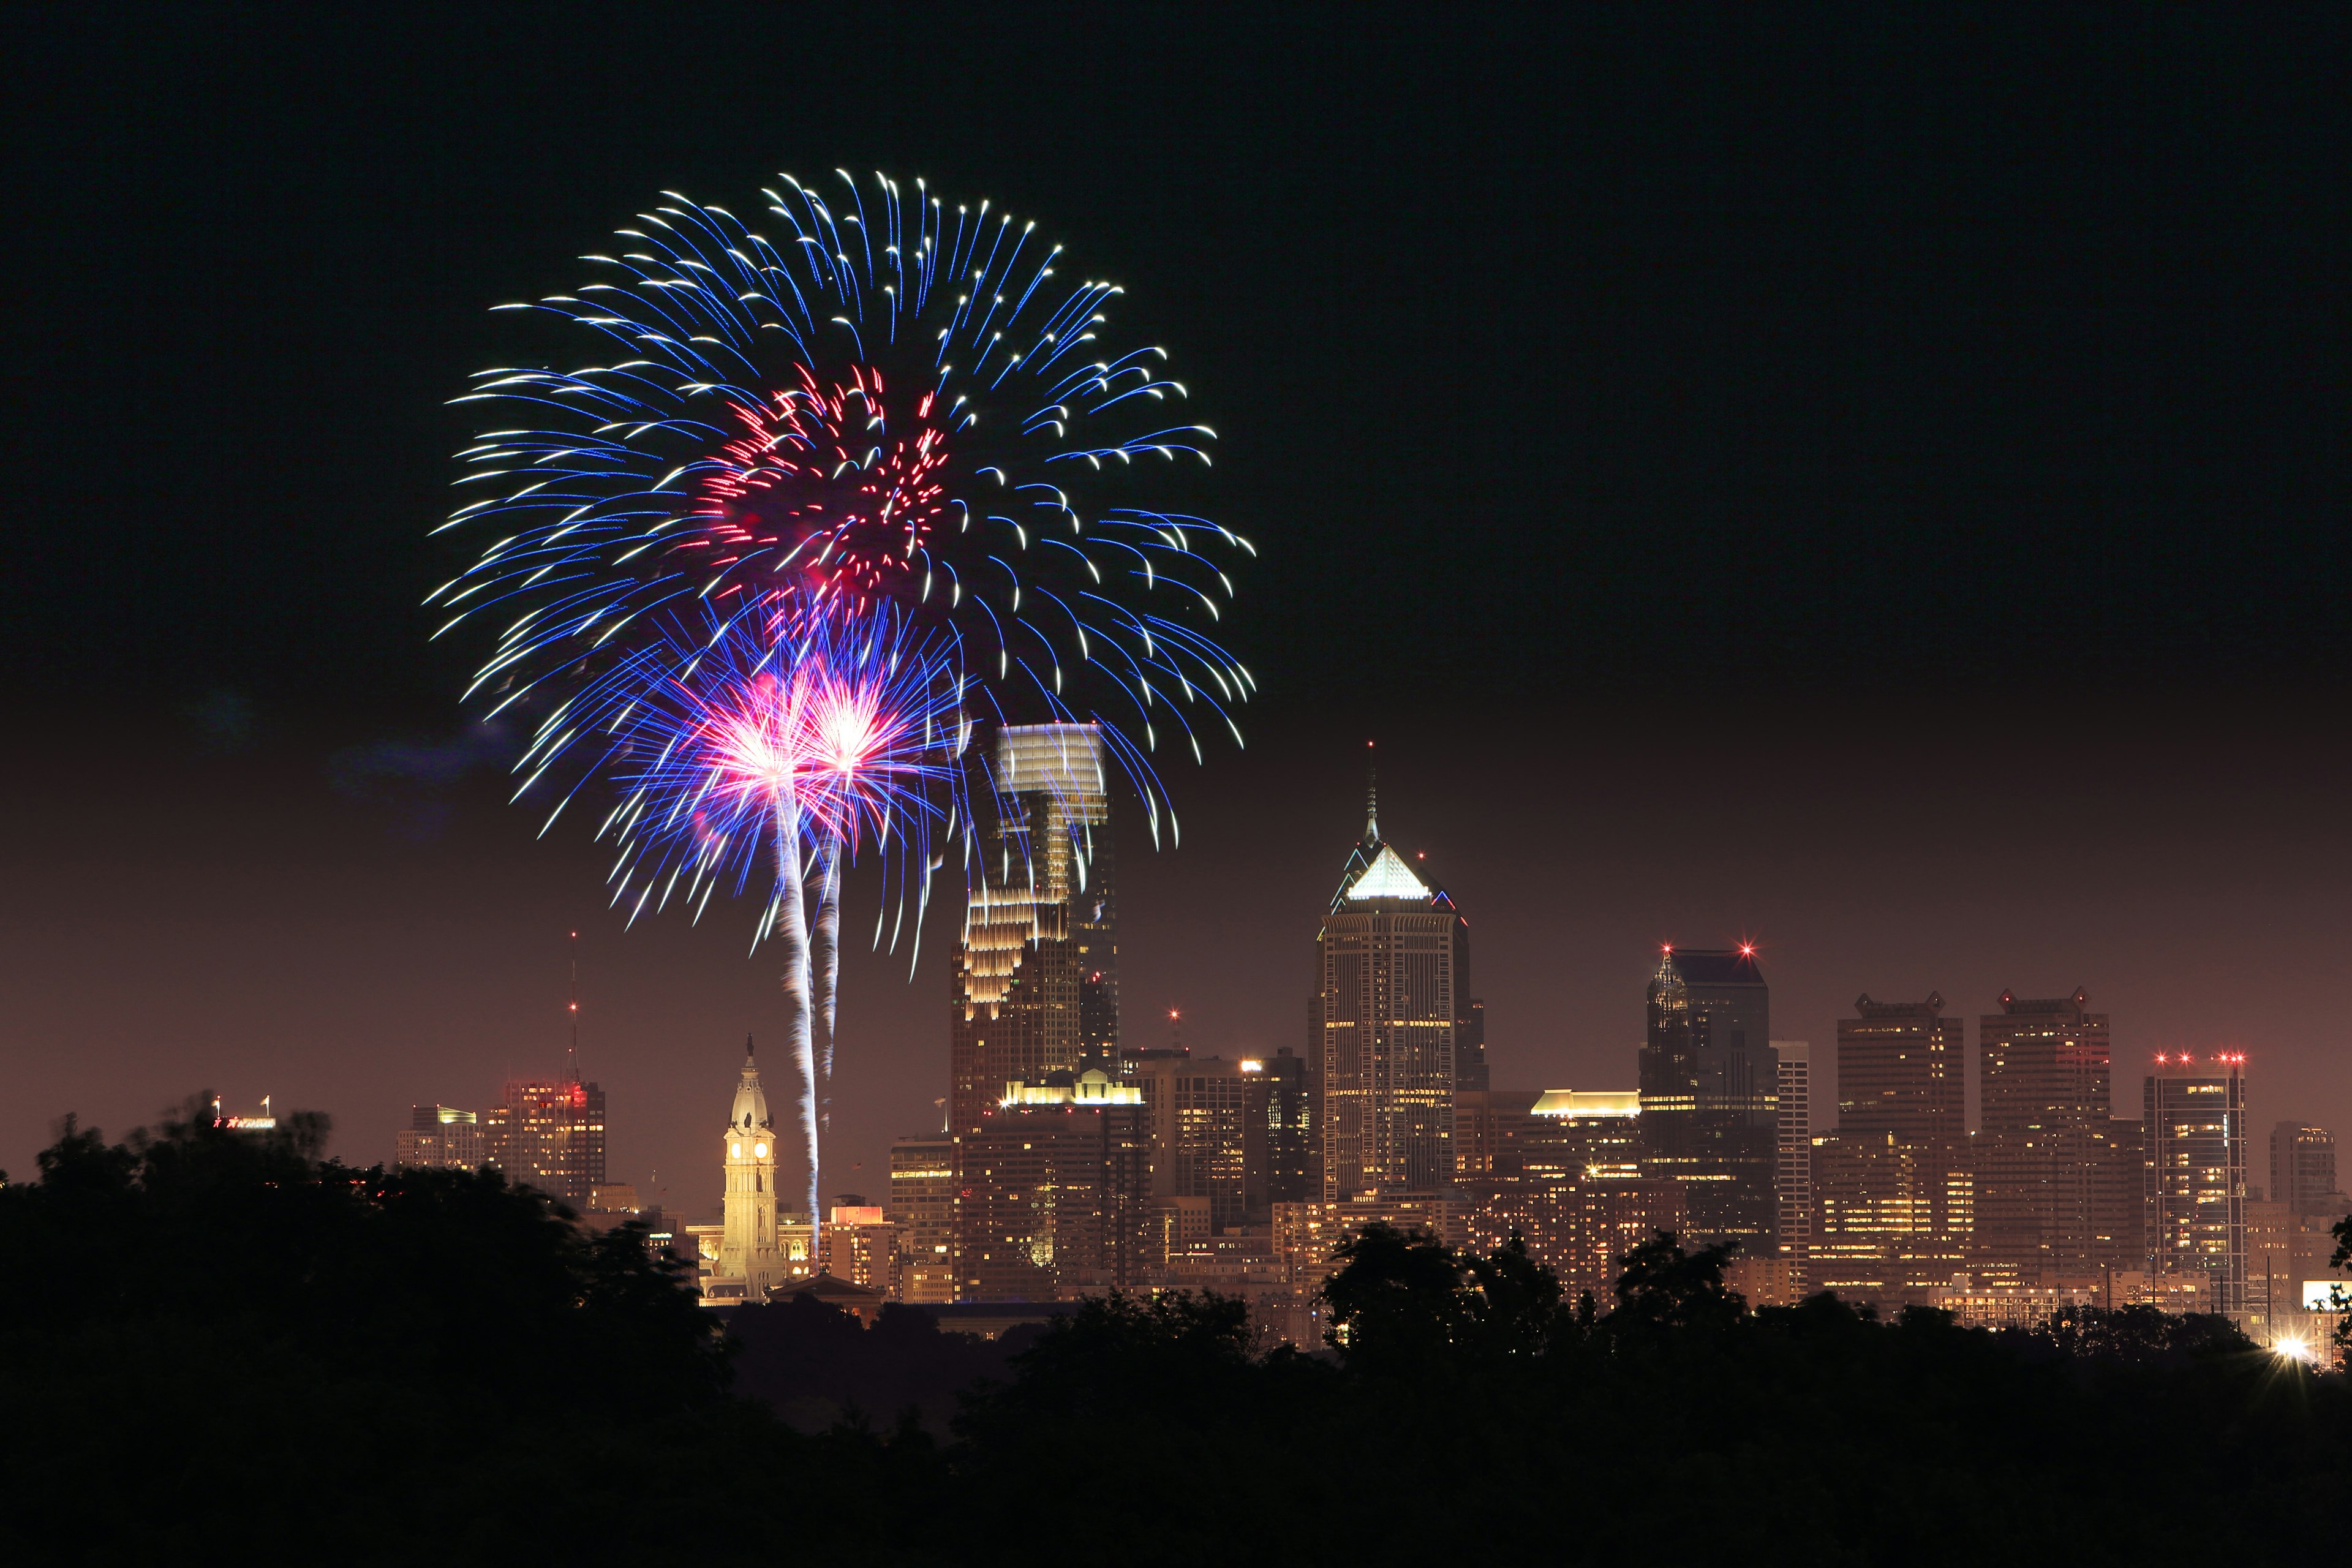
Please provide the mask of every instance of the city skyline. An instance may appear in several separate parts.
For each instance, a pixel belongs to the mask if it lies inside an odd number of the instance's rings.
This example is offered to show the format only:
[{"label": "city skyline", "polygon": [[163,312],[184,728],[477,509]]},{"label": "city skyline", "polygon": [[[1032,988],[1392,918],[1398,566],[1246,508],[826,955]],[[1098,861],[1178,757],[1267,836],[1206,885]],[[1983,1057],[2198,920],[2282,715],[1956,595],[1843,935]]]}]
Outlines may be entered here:
[{"label": "city skyline", "polygon": [[[1494,1082],[1617,1083],[1641,1024],[1623,1001],[1659,945],[1762,942],[1777,1032],[1826,1053],[1853,996],[2097,995],[2115,1018],[2118,1061],[2180,1047],[2249,1053],[2254,1111],[2352,1126],[2342,1028],[2321,997],[2351,834],[2334,798],[2348,749],[2324,719],[2352,688],[2340,295],[2331,230],[2344,100],[2294,86],[2329,38],[2185,20],[2136,51],[2034,21],[1663,26],[1423,18],[1377,50],[1333,53],[1310,20],[1271,15],[1223,33],[1144,17],[1118,57],[1155,82],[1162,111],[1070,138],[1055,80],[1020,114],[986,113],[1040,31],[943,18],[920,60],[884,62],[845,16],[799,18],[794,49],[716,62],[761,109],[726,135],[667,111],[656,84],[712,68],[719,39],[643,17],[595,43],[498,18],[465,37],[355,16],[299,41],[319,61],[299,82],[253,19],[173,17],[132,29],[40,28],[22,205],[38,253],[24,313],[43,393],[22,409],[19,503],[44,526],[5,580],[11,725],[58,763],[11,771],[0,956],[12,1016],[0,1166],[23,1173],[60,1113],[122,1130],[198,1088],[332,1110],[347,1156],[387,1157],[406,1107],[558,1069],[562,931],[582,930],[584,1069],[613,1095],[614,1172],[643,1181],[698,1159],[702,1084],[748,1031],[774,1039],[773,976],[729,936],[610,913],[603,858],[502,805],[516,736],[471,728],[457,698],[478,659],[421,602],[462,564],[431,539],[471,424],[445,402],[510,342],[489,305],[576,284],[576,255],[658,191],[755,190],[781,167],[890,169],[1038,215],[1127,289],[1124,321],[1171,348],[1221,445],[1203,509],[1257,544],[1228,633],[1261,685],[1237,753],[1164,757],[1181,846],[1120,828],[1121,1004],[1131,1034],[1174,1004],[1201,1052],[1295,1044],[1300,980],[1367,736],[1381,740],[1384,822],[1472,910]],[[835,1128],[845,1184],[935,1114],[932,1052],[956,911],[935,899],[916,964],[847,943]],[[436,54],[505,61],[496,94]],[[631,63],[588,96],[576,84],[612,48]],[[2251,115],[2228,82],[2276,83]]]},{"label": "city skyline", "polygon": [[[675,1004],[664,993],[694,989],[735,955],[701,953],[691,942],[643,930],[625,940],[592,924],[584,928],[583,1076],[604,1078],[619,1110],[613,1128],[614,1178],[645,1182],[654,1171],[686,1170],[693,1137],[664,1125],[678,1114],[692,1116],[693,1096],[686,1084],[697,1065],[660,1020]],[[1244,1055],[1297,1046],[1283,1015],[1295,1018],[1312,948],[1311,922],[1301,933],[1302,916],[1265,908],[1257,917],[1292,949],[1257,965],[1263,977],[1222,994],[1205,972],[1170,984],[1171,948],[1194,952],[1217,946],[1217,926],[1197,929],[1170,917],[1156,875],[1184,864],[1182,854],[1154,856],[1146,849],[1123,862],[1129,927],[1145,933],[1124,942],[1122,958],[1130,974],[1128,1026],[1156,1044],[1165,1023],[1155,1016],[1169,999],[1184,1003],[1188,1041],[1199,1054]],[[1547,1003],[1540,991],[1530,1001],[1516,964],[1487,954],[1516,955],[1542,943],[1545,928],[1517,929],[1499,915],[1479,919],[1481,990],[1488,992],[1495,1082],[1629,1087],[1639,1019],[1628,1019],[1623,984],[1654,966],[1655,947],[1628,942],[1589,958],[1580,946],[1570,986],[1598,996],[1588,1011]],[[376,1092],[386,1116],[313,1093],[307,1096],[338,1117],[337,1148],[349,1159],[390,1159],[390,1131],[415,1102],[488,1103],[503,1078],[561,1072],[569,1038],[562,930],[544,942],[547,997],[531,999],[527,977],[476,972],[473,987],[518,1027],[489,1054],[462,1049],[436,1068],[429,1054],[410,1069],[394,1058],[380,1061]],[[888,961],[855,948],[845,955],[845,981],[861,1007],[877,1006],[891,1028],[908,1028],[898,1051],[876,1031],[846,1038],[835,1108],[843,1180],[827,1188],[855,1189],[849,1172],[884,1170],[890,1139],[922,1131],[944,1089],[937,1063],[926,1059],[942,1042],[912,1031],[937,1032],[939,992],[920,974],[910,984]],[[1890,996],[1943,991],[1954,1014],[1981,1012],[1993,998],[1962,994],[1952,969],[1926,955],[1897,953],[1856,979],[1832,984],[1821,975],[1844,967],[1829,959],[1804,962],[1766,930],[1760,949],[1776,985],[1774,1034],[1830,1041],[1861,985]],[[2167,1025],[2161,1003],[2145,1011],[2118,1005],[2117,1112],[2137,1115],[2135,1066],[2158,1050],[2246,1048],[2252,1058],[2254,1118],[2263,1122],[2312,1097],[2293,1078],[2295,1039],[2260,1040],[2256,1027],[2231,1033]],[[278,1040],[251,1039],[188,1057],[189,1072],[234,1100],[275,1093],[280,1105],[303,1103],[302,1068],[317,1082],[326,1065]],[[110,1083],[112,1100],[83,1095],[79,1105],[21,1110],[14,1136],[25,1152],[9,1156],[26,1165],[54,1115],[73,1108],[87,1119],[123,1128],[151,1119],[176,1091],[117,1081]],[[1386,821],[1404,821],[1400,842],[1448,842],[1453,833],[1415,831],[1435,815],[1426,805],[1433,781],[1427,762],[1389,747]],[[735,1061],[742,1030],[763,1033],[768,977],[754,971],[739,978],[733,1036],[709,1042],[715,1060]],[[1332,755],[1326,797],[1333,816],[1360,818],[1360,774],[1350,776],[1360,751]],[[2021,951],[2017,962],[1979,967],[1990,983],[2016,985],[2021,993],[2070,991],[2065,970],[2034,986],[2018,983],[2021,972],[2056,969],[2062,959],[2039,959]],[[1328,858],[1303,853],[1294,886],[1317,888],[1304,901],[1318,908],[1328,900]],[[933,928],[926,936],[925,975],[952,949],[957,933],[935,907]],[[509,951],[526,950],[536,932],[509,926],[497,934]],[[1432,862],[1457,889],[1456,853],[1442,847]],[[1975,1031],[1969,1031],[1970,1124],[1976,1124]],[[535,1054],[527,1039],[533,1010],[542,1011],[542,1047]],[[1891,972],[1921,975],[1922,982],[1903,988],[1870,976]],[[487,800],[478,805],[478,826],[495,833],[498,819]],[[619,1095],[608,1062],[626,1067],[630,1093]],[[1693,942],[1697,921],[1683,920],[1671,929],[1689,947]],[[210,1064],[236,1061],[241,1053],[257,1065],[244,1072],[223,1071]],[[2312,1120],[2342,1121],[2343,1111],[2323,1100]],[[1790,988],[1812,1000],[1792,1019],[1788,1013]],[[1816,1068],[1816,1095],[1834,1083],[1834,1068]],[[1619,923],[1597,909],[1583,914],[1586,928]],[[1527,1010],[1544,1019],[1550,1039],[1521,1024]],[[694,1206],[704,1200],[672,1187],[669,1201]],[[352,974],[361,991],[389,978]],[[689,1005],[711,1016],[710,996],[696,995]],[[1139,907],[1131,887],[1139,874],[1147,891]],[[2103,1000],[2118,994],[2115,986],[2093,985]],[[2114,967],[2084,961],[2071,973]],[[2233,1010],[2210,1010],[2209,1019],[2241,1016]],[[1470,862],[1492,864],[1472,846]],[[472,1039],[480,1026],[460,1020]]]}]

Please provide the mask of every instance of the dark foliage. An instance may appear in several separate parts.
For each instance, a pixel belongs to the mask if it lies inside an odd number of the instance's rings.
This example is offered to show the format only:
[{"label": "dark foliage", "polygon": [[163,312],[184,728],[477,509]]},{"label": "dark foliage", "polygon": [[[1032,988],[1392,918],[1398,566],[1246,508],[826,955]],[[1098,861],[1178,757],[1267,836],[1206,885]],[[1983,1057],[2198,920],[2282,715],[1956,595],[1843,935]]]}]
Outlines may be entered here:
[{"label": "dark foliage", "polygon": [[196,1556],[206,1540],[257,1561],[683,1561],[704,1519],[755,1497],[782,1510],[786,1476],[828,1474],[840,1496],[870,1510],[894,1506],[893,1476],[931,1452],[920,1439],[806,1440],[726,1393],[727,1346],[669,1258],[649,1255],[641,1231],[586,1235],[545,1197],[488,1174],[348,1169],[316,1159],[324,1121],[297,1117],[266,1138],[215,1130],[199,1100],[157,1131],[114,1145],[70,1122],[41,1160],[42,1180],[0,1189],[0,1561],[114,1563],[145,1557],[176,1540]]},{"label": "dark foliage", "polygon": [[34,1184],[0,1189],[0,1548],[11,1561],[109,1563],[159,1552],[353,1562],[668,1562],[708,1557],[737,1520],[753,1558],[836,1551],[873,1563],[1720,1562],[1809,1564],[2287,1561],[2326,1539],[2352,1477],[2352,1404],[2343,1384],[2257,1353],[2226,1322],[2134,1310],[2069,1311],[2033,1333],[1967,1331],[1932,1310],[1883,1321],[1827,1298],[1751,1312],[1722,1284],[1723,1254],[1658,1238],[1629,1255],[1610,1310],[1575,1300],[1517,1244],[1479,1258],[1382,1226],[1351,1239],[1327,1287],[1334,1346],[1255,1356],[1243,1304],[1209,1294],[1093,1300],[1024,1340],[982,1345],[900,1308],[868,1330],[814,1301],[740,1310],[731,1345],[638,1233],[586,1237],[544,1198],[486,1176],[353,1171],[319,1160],[316,1121],[261,1141],[219,1132],[196,1114],[116,1146],[68,1125]]},{"label": "dark foliage", "polygon": [[982,1382],[1004,1378],[1012,1358],[1034,1341],[1041,1330],[1020,1325],[995,1341],[940,1331],[934,1317],[918,1308],[888,1303],[869,1330],[844,1312],[804,1296],[778,1304],[739,1306],[727,1320],[730,1337],[734,1343],[734,1391],[768,1405],[796,1428],[819,1431],[847,1420],[897,1423],[911,1410],[919,1425],[935,1436],[946,1436],[961,1393]]}]

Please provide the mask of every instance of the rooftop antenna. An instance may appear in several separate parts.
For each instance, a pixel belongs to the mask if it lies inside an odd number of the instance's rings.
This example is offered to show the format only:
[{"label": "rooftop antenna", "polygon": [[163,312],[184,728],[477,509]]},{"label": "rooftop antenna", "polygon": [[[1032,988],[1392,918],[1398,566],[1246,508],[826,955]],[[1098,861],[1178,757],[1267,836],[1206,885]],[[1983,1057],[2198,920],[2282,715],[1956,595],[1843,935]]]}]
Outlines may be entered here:
[{"label": "rooftop antenna", "polygon": [[577,1059],[578,1047],[579,1006],[577,995],[577,930],[570,931],[570,991],[569,1008],[571,1022],[571,1037],[568,1057],[568,1081],[580,1082]]},{"label": "rooftop antenna", "polygon": [[1377,821],[1377,771],[1375,751],[1376,742],[1368,739],[1368,799],[1365,840],[1367,844],[1378,843],[1380,837]]}]

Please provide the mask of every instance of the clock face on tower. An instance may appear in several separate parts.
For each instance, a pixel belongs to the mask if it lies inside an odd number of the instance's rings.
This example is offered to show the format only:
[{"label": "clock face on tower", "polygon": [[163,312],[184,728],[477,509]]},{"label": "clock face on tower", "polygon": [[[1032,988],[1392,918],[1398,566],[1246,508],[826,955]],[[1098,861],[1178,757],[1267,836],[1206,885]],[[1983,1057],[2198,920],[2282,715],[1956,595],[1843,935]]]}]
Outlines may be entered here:
[{"label": "clock face on tower", "polygon": [[742,1152],[742,1147],[740,1142],[730,1143],[730,1157],[740,1158]]},{"label": "clock face on tower", "polygon": [[765,1158],[768,1152],[768,1145],[763,1142],[755,1143],[753,1147],[753,1153],[756,1158]]}]

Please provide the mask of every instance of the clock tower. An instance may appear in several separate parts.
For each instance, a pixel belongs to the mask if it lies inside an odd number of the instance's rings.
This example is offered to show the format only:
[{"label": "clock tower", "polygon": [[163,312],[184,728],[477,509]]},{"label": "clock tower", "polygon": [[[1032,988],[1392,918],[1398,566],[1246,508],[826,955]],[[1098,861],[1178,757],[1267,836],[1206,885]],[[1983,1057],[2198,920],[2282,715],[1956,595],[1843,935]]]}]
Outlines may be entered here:
[{"label": "clock tower", "polygon": [[778,1235],[777,1144],[750,1041],[747,1036],[746,1057],[722,1145],[726,1173],[721,1238],[713,1280],[741,1281],[740,1299],[760,1302],[769,1288],[784,1282],[793,1272]]}]

